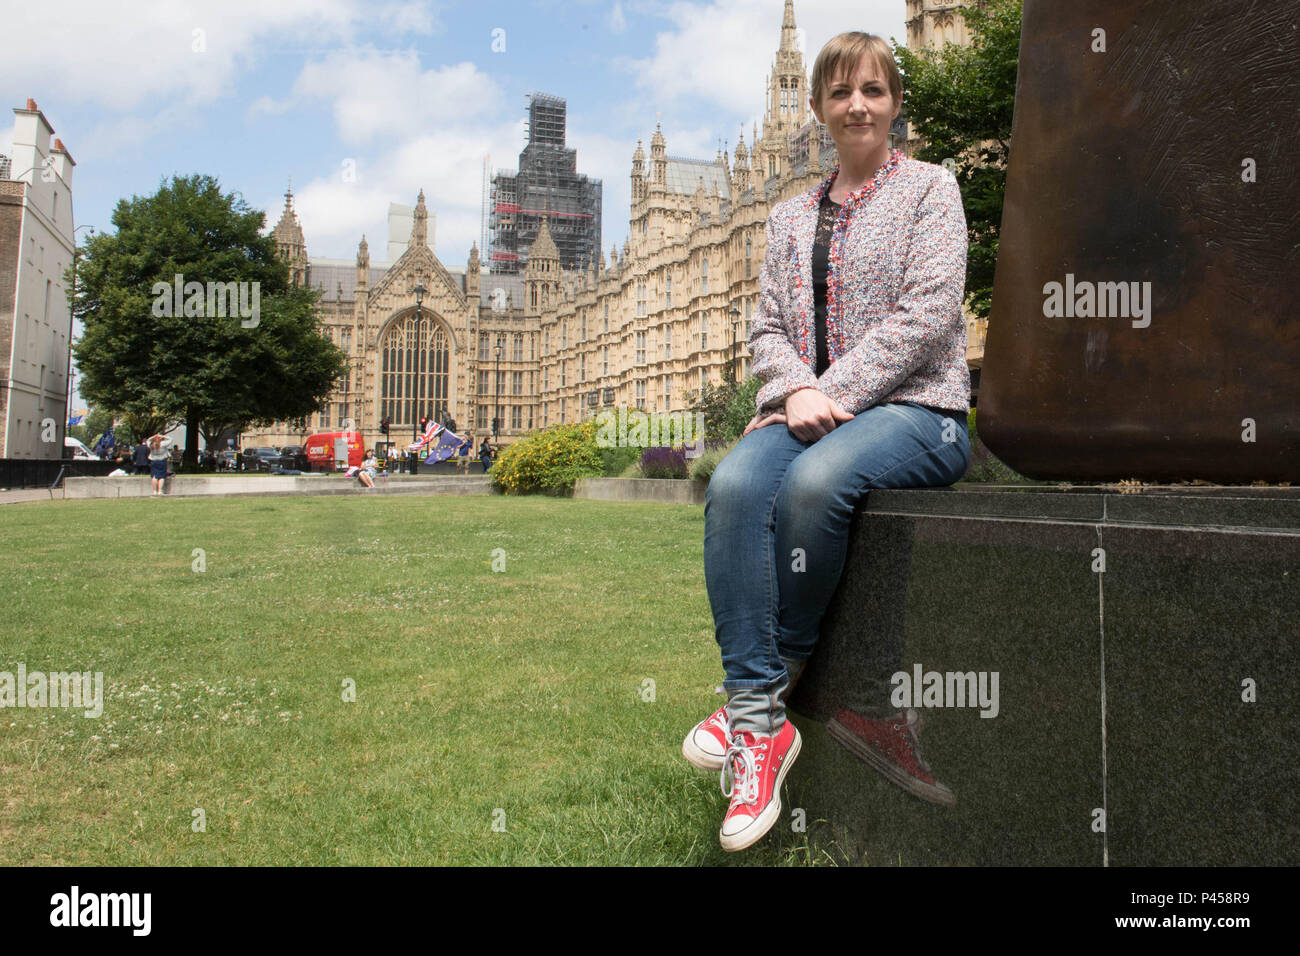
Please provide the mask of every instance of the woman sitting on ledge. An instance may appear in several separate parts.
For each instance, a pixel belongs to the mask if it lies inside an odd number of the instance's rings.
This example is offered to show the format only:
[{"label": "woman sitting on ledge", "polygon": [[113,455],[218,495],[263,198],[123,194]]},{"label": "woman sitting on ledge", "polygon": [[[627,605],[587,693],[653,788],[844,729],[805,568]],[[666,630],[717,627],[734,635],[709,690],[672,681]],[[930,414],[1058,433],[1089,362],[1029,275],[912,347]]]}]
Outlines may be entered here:
[{"label": "woman sitting on ledge", "polygon": [[377,474],[378,462],[372,450],[368,450],[361,466],[349,466],[344,475],[348,477],[357,477],[361,484],[370,489],[375,489],[374,480]]},{"label": "woman sitting on ledge", "polygon": [[[890,129],[901,107],[901,77],[892,52],[880,37],[854,32],[837,35],[820,51],[812,72],[810,106],[835,140],[840,163],[819,186],[775,205],[768,218],[760,294],[749,340],[753,372],[763,383],[743,438],[712,474],[706,494],[704,556],[706,583],[724,670],[727,704],[688,733],[682,751],[691,764],[722,773],[724,795],[731,797],[719,835],[725,850],[749,847],[767,833],[781,813],[780,785],[800,750],[799,733],[784,715],[786,698],[815,647],[820,622],[841,577],[851,519],[870,489],[948,485],[963,477],[971,455],[966,426],[970,390],[963,314],[967,233],[960,191],[953,175],[942,167],[908,159],[890,147]],[[947,802],[916,753],[914,725],[907,719],[869,720],[844,710],[833,720],[890,764],[887,773],[919,781],[912,793]]]}]

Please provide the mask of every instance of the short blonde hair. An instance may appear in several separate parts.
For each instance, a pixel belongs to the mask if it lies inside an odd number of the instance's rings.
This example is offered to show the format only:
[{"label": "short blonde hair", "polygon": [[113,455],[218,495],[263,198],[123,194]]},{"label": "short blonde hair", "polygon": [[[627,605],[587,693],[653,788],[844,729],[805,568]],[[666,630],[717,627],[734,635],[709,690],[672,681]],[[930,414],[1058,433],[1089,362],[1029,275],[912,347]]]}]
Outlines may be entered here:
[{"label": "short blonde hair", "polygon": [[886,80],[895,106],[901,104],[902,94],[902,81],[897,62],[889,45],[880,36],[861,32],[846,32],[838,35],[826,43],[818,55],[812,71],[810,92],[814,102],[820,108],[827,87],[843,73],[851,73],[865,55],[871,57]]}]

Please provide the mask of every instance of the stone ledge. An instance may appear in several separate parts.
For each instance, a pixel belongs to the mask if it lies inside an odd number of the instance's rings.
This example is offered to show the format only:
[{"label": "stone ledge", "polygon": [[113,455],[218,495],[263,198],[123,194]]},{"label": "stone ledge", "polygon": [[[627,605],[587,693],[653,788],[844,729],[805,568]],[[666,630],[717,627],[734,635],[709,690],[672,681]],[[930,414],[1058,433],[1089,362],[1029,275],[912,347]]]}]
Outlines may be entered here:
[{"label": "stone ledge", "polygon": [[[167,497],[330,495],[362,494],[367,495],[419,494],[428,495],[451,494],[498,494],[491,485],[489,476],[404,476],[390,480],[378,478],[375,489],[367,489],[354,478],[338,476],[263,476],[259,477],[221,476],[178,476],[167,479],[164,486]],[[64,479],[64,498],[71,499],[152,497],[151,481],[146,475],[115,478],[76,477]]]},{"label": "stone ledge", "polygon": [[705,500],[706,483],[697,481],[680,479],[583,478],[576,481],[573,497],[609,501],[659,502],[685,504],[703,504]]},{"label": "stone ledge", "polygon": [[1051,484],[1005,486],[961,483],[943,488],[872,490],[861,512],[1047,521],[1072,521],[1103,525],[1141,525],[1193,528],[1232,527],[1300,533],[1300,488],[1211,486],[1207,487],[1161,487],[1144,489],[1141,493],[1124,494],[1106,488],[1073,486],[1064,488]]}]

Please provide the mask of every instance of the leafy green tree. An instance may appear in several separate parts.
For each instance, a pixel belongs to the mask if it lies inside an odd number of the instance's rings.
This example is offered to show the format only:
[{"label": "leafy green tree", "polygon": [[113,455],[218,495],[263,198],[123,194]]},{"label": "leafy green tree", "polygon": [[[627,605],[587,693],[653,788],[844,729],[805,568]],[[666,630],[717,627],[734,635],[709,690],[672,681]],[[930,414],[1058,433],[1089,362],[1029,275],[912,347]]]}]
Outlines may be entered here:
[{"label": "leafy green tree", "polygon": [[695,404],[689,410],[704,413],[706,441],[727,443],[741,436],[746,425],[755,413],[755,400],[762,383],[756,376],[752,376],[742,384],[726,378],[718,387],[705,381]]},{"label": "leafy green tree", "polygon": [[111,411],[97,407],[91,407],[80,425],[68,427],[67,432],[68,437],[76,438],[90,449],[98,439],[114,422],[114,416]]},{"label": "leafy green tree", "polygon": [[154,434],[167,431],[173,425],[166,418],[155,413],[138,414],[124,413],[119,414],[102,407],[95,407],[90,409],[82,423],[68,428],[67,435],[83,442],[87,447],[91,447],[108,428],[112,425],[119,444],[127,442],[134,444]]},{"label": "leafy green tree", "polygon": [[[223,194],[214,177],[175,177],[152,196],[120,201],[112,217],[117,233],[90,237],[78,267],[74,310],[86,329],[72,349],[81,372],[80,392],[87,400],[138,420],[164,419],[186,423],[185,466],[196,467],[200,422],[244,428],[303,418],[320,408],[345,370],[345,355],[320,334],[314,291],[290,285],[287,263],[278,258],[273,238],[261,234],[266,215],[249,207],[237,193]],[[240,296],[194,295],[184,284],[239,284]],[[174,294],[177,274],[184,278],[180,297]]]},{"label": "leafy green tree", "polygon": [[125,412],[119,417],[119,421],[124,424],[136,443],[143,440],[147,440],[152,435],[168,431],[173,423],[168,421],[167,417],[151,410],[137,412]]},{"label": "leafy green tree", "polygon": [[913,51],[896,44],[895,51],[904,73],[904,110],[924,142],[916,157],[924,161],[949,164],[961,188],[968,226],[969,244],[966,290],[971,311],[984,319],[989,315],[1009,152],[1018,66],[1022,0],[975,0],[963,11],[973,39],[969,48],[947,43],[943,48]]}]

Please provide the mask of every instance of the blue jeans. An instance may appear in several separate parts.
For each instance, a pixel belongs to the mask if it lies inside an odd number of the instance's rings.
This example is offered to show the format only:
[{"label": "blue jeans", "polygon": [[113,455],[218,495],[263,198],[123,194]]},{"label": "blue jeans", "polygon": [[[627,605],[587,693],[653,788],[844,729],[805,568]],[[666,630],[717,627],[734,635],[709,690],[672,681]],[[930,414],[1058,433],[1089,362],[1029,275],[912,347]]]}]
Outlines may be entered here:
[{"label": "blue jeans", "polygon": [[[965,415],[943,413],[912,402],[877,405],[862,412],[813,443],[801,441],[781,421],[752,431],[717,465],[706,492],[704,557],[706,584],[722,658],[730,713],[737,695],[754,698],[746,714],[769,707],[786,681],[785,661],[804,661],[813,653],[821,620],[839,583],[847,548],[848,531],[856,508],[872,488],[947,486],[959,480],[969,466],[970,448]],[[783,718],[782,708],[775,719],[777,727]],[[760,732],[773,732],[771,723]]]}]

